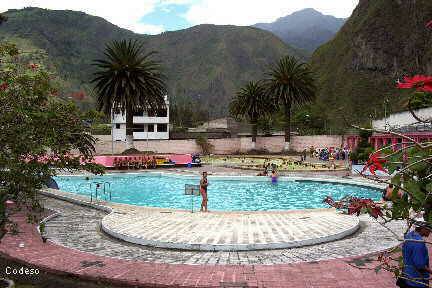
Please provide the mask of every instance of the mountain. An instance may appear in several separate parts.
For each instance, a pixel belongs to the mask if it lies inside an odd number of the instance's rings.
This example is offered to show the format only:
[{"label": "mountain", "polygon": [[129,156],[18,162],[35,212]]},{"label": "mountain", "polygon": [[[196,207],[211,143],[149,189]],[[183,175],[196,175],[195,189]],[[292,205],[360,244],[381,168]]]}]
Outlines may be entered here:
[{"label": "mountain", "polygon": [[[304,54],[285,44],[271,33],[252,27],[201,25],[179,31],[163,33],[155,36],[141,35],[118,27],[101,18],[92,16],[79,12],[60,10],[56,11],[37,8],[27,8],[20,10],[9,10],[6,14],[9,20],[0,27],[0,39],[13,41],[25,49],[45,51],[48,56],[48,64],[56,69],[64,81],[65,85],[70,91],[82,89],[91,94],[91,86],[89,82],[94,71],[93,60],[102,57],[105,44],[115,39],[137,39],[142,40],[147,51],[158,51],[157,57],[162,63],[166,75],[170,100],[174,103],[181,101],[197,101],[196,108],[207,107],[212,117],[226,115],[228,103],[238,89],[249,80],[260,78],[269,64],[274,62],[284,55],[289,54],[304,60]],[[92,102],[91,96],[88,102]]]},{"label": "mountain", "polygon": [[318,47],[333,38],[334,36],[344,24],[345,19],[338,18],[323,14],[311,8],[307,8],[296,12],[284,17],[282,17],[271,23],[260,23],[253,25],[255,27],[272,32],[288,44],[307,51],[311,53]]},{"label": "mountain", "polygon": [[311,63],[319,78],[319,84],[320,90],[317,103],[325,113],[333,126],[340,125],[340,115],[344,114],[348,121],[366,121],[370,115],[379,117],[384,115],[384,100],[389,98],[391,111],[402,110],[409,92],[396,89],[396,81],[405,75],[424,74],[432,74],[432,31],[425,28],[425,24],[432,19],[432,1],[428,0],[360,0],[352,15],[334,39],[320,47],[312,56]]}]

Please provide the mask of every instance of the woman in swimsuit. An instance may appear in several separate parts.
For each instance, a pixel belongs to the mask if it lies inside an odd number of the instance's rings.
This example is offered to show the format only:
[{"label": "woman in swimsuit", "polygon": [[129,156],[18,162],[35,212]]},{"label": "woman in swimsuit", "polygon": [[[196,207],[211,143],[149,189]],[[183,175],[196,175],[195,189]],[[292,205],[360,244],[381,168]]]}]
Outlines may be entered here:
[{"label": "woman in swimsuit", "polygon": [[207,176],[207,172],[203,172],[202,175],[202,177],[200,181],[200,190],[202,198],[201,208],[200,211],[203,212],[208,212],[207,205],[208,200],[207,193],[208,181]]}]

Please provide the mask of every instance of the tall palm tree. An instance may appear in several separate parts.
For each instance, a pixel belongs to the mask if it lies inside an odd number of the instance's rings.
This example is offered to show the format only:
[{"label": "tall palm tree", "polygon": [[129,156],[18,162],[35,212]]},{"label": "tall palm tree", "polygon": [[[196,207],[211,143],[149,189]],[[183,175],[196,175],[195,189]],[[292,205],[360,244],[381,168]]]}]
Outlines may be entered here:
[{"label": "tall palm tree", "polygon": [[156,112],[165,108],[165,96],[167,91],[162,72],[160,63],[152,59],[155,52],[145,54],[142,44],[136,40],[113,41],[105,46],[104,59],[96,60],[94,64],[98,70],[94,74],[92,81],[95,85],[95,89],[97,94],[97,106],[99,111],[103,111],[107,115],[112,115],[116,110],[126,115],[126,134],[127,148],[133,148],[133,116],[134,112],[143,111]]},{"label": "tall palm tree", "polygon": [[277,104],[284,106],[285,122],[285,144],[284,151],[290,150],[291,116],[292,105],[300,105],[314,101],[316,94],[315,80],[312,71],[308,65],[299,61],[293,57],[289,56],[285,56],[267,73],[267,77],[264,81],[267,92],[272,96]]},{"label": "tall palm tree", "polygon": [[230,114],[236,118],[247,119],[252,126],[252,149],[255,149],[256,145],[257,129],[257,123],[260,118],[271,113],[275,110],[275,106],[269,97],[262,85],[258,82],[251,81],[245,86],[238,91],[236,96],[231,102],[229,108]]}]

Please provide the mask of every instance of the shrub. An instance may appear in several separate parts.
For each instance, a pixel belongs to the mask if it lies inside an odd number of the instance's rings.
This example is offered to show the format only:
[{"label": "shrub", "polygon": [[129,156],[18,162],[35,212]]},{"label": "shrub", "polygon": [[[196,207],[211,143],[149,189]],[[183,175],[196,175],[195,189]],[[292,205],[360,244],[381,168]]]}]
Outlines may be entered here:
[{"label": "shrub", "polygon": [[91,128],[91,134],[94,135],[111,135],[111,127],[110,125],[102,124],[93,124]]},{"label": "shrub", "polygon": [[201,149],[203,154],[210,154],[214,147],[211,143],[209,143],[208,139],[204,136],[201,135],[197,137],[196,140],[195,139],[197,145],[200,146]]}]

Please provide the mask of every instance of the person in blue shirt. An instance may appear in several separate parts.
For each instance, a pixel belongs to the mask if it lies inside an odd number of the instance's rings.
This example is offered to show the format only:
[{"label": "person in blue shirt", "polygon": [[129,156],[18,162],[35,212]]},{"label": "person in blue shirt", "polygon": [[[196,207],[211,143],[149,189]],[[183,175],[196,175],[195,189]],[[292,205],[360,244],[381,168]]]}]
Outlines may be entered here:
[{"label": "person in blue shirt", "polygon": [[[402,276],[405,278],[399,286],[403,288],[420,287],[429,287],[429,278],[431,271],[429,267],[429,261],[428,250],[423,238],[424,237],[428,237],[430,233],[430,229],[426,222],[417,222],[415,230],[411,231],[404,236],[405,241],[402,248],[403,262],[404,263]],[[409,241],[414,240],[416,241]]]}]

